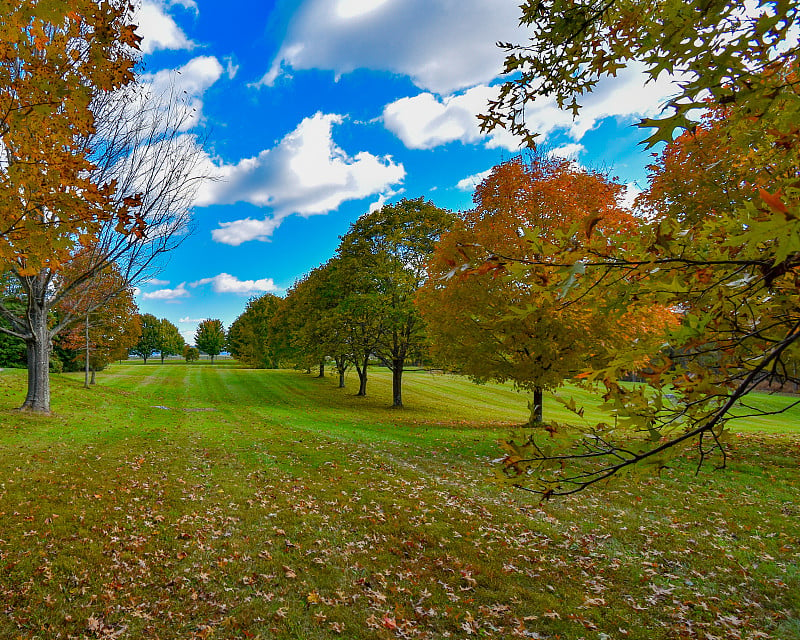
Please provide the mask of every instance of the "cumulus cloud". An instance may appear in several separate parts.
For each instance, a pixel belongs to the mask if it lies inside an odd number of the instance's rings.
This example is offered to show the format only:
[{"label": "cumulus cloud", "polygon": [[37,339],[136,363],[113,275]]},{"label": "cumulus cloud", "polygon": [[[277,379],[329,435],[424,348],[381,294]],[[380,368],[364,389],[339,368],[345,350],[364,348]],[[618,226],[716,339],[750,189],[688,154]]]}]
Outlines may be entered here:
[{"label": "cumulus cloud", "polygon": [[[488,136],[480,132],[477,115],[486,111],[490,100],[497,99],[499,86],[480,85],[461,93],[443,97],[428,93],[402,98],[385,106],[382,117],[385,127],[394,133],[408,148],[427,149],[451,142],[472,143],[483,141],[486,147],[518,150],[521,141],[504,130],[496,130]],[[617,78],[606,78],[600,81],[594,91],[583,98],[581,112],[574,119],[571,112],[559,109],[554,99],[540,99],[528,105],[525,110],[525,121],[531,131],[539,133],[542,141],[555,132],[564,132],[578,142],[604,118],[613,117],[628,119],[653,115],[659,112],[667,98],[676,92],[676,78],[663,74],[657,81],[646,84],[642,65],[634,64],[619,72]],[[578,147],[568,147],[572,153]]]},{"label": "cumulus cloud", "polygon": [[202,319],[192,318],[191,318],[187,316],[187,317],[180,318],[179,323],[191,323],[196,324],[202,321]]},{"label": "cumulus cloud", "polygon": [[[451,142],[473,143],[482,140],[485,136],[480,132],[477,114],[487,110],[488,101],[497,97],[498,88],[482,85],[473,88],[463,93],[440,98],[430,93],[421,93],[416,96],[402,98],[387,105],[384,109],[382,118],[386,128],[395,134],[408,148],[419,149],[428,149]],[[514,146],[519,147],[518,141]]]},{"label": "cumulus cloud", "polygon": [[492,170],[491,168],[479,173],[474,174],[462,179],[456,184],[456,188],[463,191],[472,191],[484,180],[491,174]]},{"label": "cumulus cloud", "polygon": [[181,130],[187,130],[197,125],[203,118],[203,94],[220,79],[225,71],[219,60],[213,56],[197,56],[179,68],[162,70],[154,74],[142,74],[141,81],[147,90],[142,93],[143,99],[158,103],[164,102],[163,108],[180,109],[183,113]]},{"label": "cumulus cloud", "polygon": [[234,276],[223,272],[214,277],[204,278],[190,284],[191,287],[195,287],[208,284],[212,284],[215,293],[225,293],[248,294],[259,292],[266,293],[264,292],[274,293],[283,290],[276,286],[272,278],[267,278],[255,280],[240,280]]},{"label": "cumulus cloud", "polygon": [[152,278],[148,280],[144,283],[144,284],[156,286],[163,286],[167,285],[171,282],[167,280],[163,280],[156,278]]},{"label": "cumulus cloud", "polygon": [[184,282],[172,289],[166,288],[150,292],[143,293],[142,298],[150,300],[158,300],[169,301],[191,296],[190,292],[185,287],[186,283]]},{"label": "cumulus cloud", "polygon": [[393,185],[401,183],[406,173],[403,165],[395,162],[388,156],[379,157],[363,150],[351,157],[333,141],[333,126],[344,121],[340,115],[319,113],[305,119],[273,148],[261,152],[256,157],[244,159],[235,164],[213,164],[209,158],[207,172],[215,176],[217,181],[204,183],[196,199],[199,206],[245,202],[261,207],[270,207],[271,213],[260,220],[249,218],[221,223],[211,234],[215,241],[235,246],[250,240],[267,240],[287,216],[295,214],[306,216],[327,213],[336,209],[344,202],[388,193]]},{"label": "cumulus cloud", "polygon": [[196,3],[187,1],[169,2],[154,0],[144,0],[134,9],[133,22],[138,25],[137,32],[142,38],[140,45],[141,53],[148,54],[158,50],[174,50],[191,49],[196,46],[186,35],[171,16],[167,12],[170,7],[176,4],[197,10]]},{"label": "cumulus cloud", "polygon": [[639,117],[655,115],[661,111],[666,100],[677,92],[677,83],[680,79],[663,73],[655,82],[646,83],[643,64],[634,63],[623,70],[619,71],[616,78],[605,78],[598,82],[594,90],[580,101],[582,108],[577,117],[573,118],[571,112],[559,109],[554,99],[540,99],[529,105],[525,112],[526,122],[530,129],[546,136],[556,130],[563,130],[576,141],[581,140],[586,133],[598,125],[602,119],[610,117],[632,120]]},{"label": "cumulus cloud", "polygon": [[258,84],[271,85],[285,70],[326,69],[341,75],[363,68],[407,75],[420,88],[440,94],[447,94],[493,80],[502,69],[504,53],[494,44],[498,41],[524,42],[528,32],[517,27],[519,16],[519,0],[461,0],[457,3],[452,0],[308,0],[295,15],[277,56]]}]

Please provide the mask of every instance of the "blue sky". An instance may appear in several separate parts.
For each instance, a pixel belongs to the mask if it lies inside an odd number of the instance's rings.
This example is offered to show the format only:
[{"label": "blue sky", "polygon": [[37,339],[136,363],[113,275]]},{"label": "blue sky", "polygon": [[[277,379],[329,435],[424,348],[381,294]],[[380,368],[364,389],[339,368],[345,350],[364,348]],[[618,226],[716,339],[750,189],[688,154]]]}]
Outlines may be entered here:
[{"label": "blue sky", "polygon": [[[519,144],[506,133],[481,136],[476,117],[498,89],[503,56],[496,41],[524,41],[527,34],[518,28],[518,0],[144,0],[135,16],[143,39],[143,81],[160,87],[174,82],[196,111],[190,134],[203,141],[203,171],[217,178],[197,191],[192,232],[164,264],[157,278],[140,284],[137,299],[141,311],[170,319],[192,343],[198,321],[219,317],[227,327],[241,313],[249,297],[271,292],[280,295],[301,275],[330,258],[350,223],[373,207],[405,197],[424,196],[440,206],[463,211],[471,206],[473,187],[492,166],[515,155]],[[643,115],[656,113],[671,89],[668,82],[645,85],[640,70],[633,68],[602,84],[585,102],[578,120],[547,102],[532,104],[525,115],[548,149],[594,168],[606,168],[632,189],[644,186],[650,154],[637,144],[644,136],[632,124]]]}]

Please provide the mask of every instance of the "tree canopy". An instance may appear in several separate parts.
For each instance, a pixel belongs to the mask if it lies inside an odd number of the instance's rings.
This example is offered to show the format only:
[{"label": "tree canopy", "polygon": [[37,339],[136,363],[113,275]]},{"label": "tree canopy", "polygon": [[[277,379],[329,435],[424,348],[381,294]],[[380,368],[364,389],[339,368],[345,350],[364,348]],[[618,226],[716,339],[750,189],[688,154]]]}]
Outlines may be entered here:
[{"label": "tree canopy", "polygon": [[[545,289],[537,285],[559,277],[553,268],[518,269],[503,277],[508,261],[531,259],[530,244],[520,230],[531,226],[549,236],[574,226],[609,237],[638,227],[636,219],[619,205],[623,187],[597,172],[591,172],[563,159],[536,153],[500,164],[475,190],[475,209],[463,213],[458,224],[442,238],[430,262],[428,279],[417,296],[431,335],[434,359],[481,382],[512,380],[517,386],[534,392],[532,421],[542,422],[542,390],[559,388],[563,380],[581,372],[588,361],[602,362],[612,348],[619,348],[652,332],[652,325],[661,330],[671,314],[651,309],[618,313],[579,303],[567,304],[557,289]],[[458,268],[466,260],[484,264],[472,271]]]},{"label": "tree canopy", "polygon": [[209,355],[213,364],[215,356],[220,354],[225,347],[226,343],[226,335],[223,324],[219,319],[207,319],[200,322],[195,334],[195,344],[200,351]]},{"label": "tree canopy", "polygon": [[377,312],[373,318],[376,343],[373,352],[393,373],[393,407],[402,407],[402,374],[406,361],[415,356],[420,356],[426,351],[426,337],[424,323],[414,300],[417,291],[427,276],[426,263],[442,233],[451,227],[454,221],[453,214],[422,198],[402,200],[395,204],[388,205],[360,217],[342,238],[337,254],[352,268],[351,286],[354,294],[371,297],[371,303]]}]

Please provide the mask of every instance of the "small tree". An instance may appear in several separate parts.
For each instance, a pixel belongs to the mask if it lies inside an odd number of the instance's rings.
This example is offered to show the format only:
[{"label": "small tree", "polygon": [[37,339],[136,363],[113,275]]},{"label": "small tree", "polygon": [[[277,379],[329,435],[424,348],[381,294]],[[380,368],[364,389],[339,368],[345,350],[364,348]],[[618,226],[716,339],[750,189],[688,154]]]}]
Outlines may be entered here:
[{"label": "small tree", "polygon": [[[611,237],[623,230],[637,228],[636,219],[618,204],[623,187],[600,173],[583,169],[566,160],[535,153],[497,165],[475,191],[475,209],[462,214],[459,223],[443,236],[429,263],[430,275],[417,298],[431,336],[434,356],[443,364],[451,366],[479,381],[513,381],[516,386],[533,392],[531,423],[543,422],[543,391],[560,387],[564,380],[582,371],[589,361],[601,361],[610,348],[620,348],[648,335],[648,329],[662,330],[671,315],[664,309],[650,308],[646,314],[612,314],[578,303],[567,303],[556,295],[542,291],[534,284],[556,277],[553,269],[523,270],[507,275],[503,261],[489,259],[501,252],[508,259],[530,259],[530,245],[520,229],[536,225],[540,235],[553,235],[557,230],[578,227]],[[478,270],[461,270],[456,266],[466,255],[485,264]],[[525,313],[513,312],[524,307]]]},{"label": "small tree", "polygon": [[[73,296],[61,301],[56,311],[82,316],[83,321],[74,325],[64,333],[61,343],[62,348],[78,350],[75,359],[84,363],[86,389],[95,382],[95,372],[104,368],[108,363],[125,356],[131,348],[137,344],[141,334],[140,318],[132,289],[124,287],[124,280],[117,269],[112,265],[100,273],[83,287],[75,291]],[[95,307],[97,298],[105,300],[103,306]],[[117,291],[115,295],[109,298],[109,291]]]},{"label": "small tree", "polygon": [[140,316],[141,334],[138,341],[130,351],[132,355],[137,355],[143,358],[145,365],[150,357],[158,351],[160,342],[159,332],[160,324],[159,320],[152,314],[145,314]]},{"label": "small tree", "polygon": [[183,352],[184,339],[177,327],[164,317],[158,321],[158,337],[159,341],[157,350],[160,354],[161,361],[162,365],[166,356],[175,355],[179,355]]},{"label": "small tree", "polygon": [[206,319],[200,323],[195,335],[195,342],[199,350],[209,355],[213,364],[215,356],[219,354],[225,346],[226,342],[226,336],[223,324],[219,319]]},{"label": "small tree", "polygon": [[183,355],[187,363],[191,363],[197,361],[200,356],[199,350],[195,347],[188,345],[184,345],[183,351]]},{"label": "small tree", "polygon": [[250,299],[243,313],[233,322],[228,331],[228,349],[232,356],[249,367],[260,368],[274,368],[278,366],[270,328],[271,321],[282,301],[279,297],[268,293],[256,298]]}]

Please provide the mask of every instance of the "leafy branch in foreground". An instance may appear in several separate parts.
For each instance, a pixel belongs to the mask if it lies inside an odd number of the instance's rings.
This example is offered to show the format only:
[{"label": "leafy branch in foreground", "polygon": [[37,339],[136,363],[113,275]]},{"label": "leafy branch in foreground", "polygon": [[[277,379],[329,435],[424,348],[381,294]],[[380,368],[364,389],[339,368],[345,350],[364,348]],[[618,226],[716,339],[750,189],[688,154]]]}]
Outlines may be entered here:
[{"label": "leafy branch in foreground", "polygon": [[[638,465],[665,466],[684,444],[693,442],[700,467],[713,458],[721,468],[726,463],[725,430],[733,421],[768,412],[742,400],[756,388],[786,389],[799,385],[800,323],[800,96],[797,41],[787,37],[797,26],[798,7],[783,2],[762,2],[746,11],[743,3],[662,1],[646,4],[617,0],[602,3],[549,0],[523,4],[523,23],[532,25],[535,35],[530,47],[511,47],[507,66],[522,73],[509,81],[483,121],[487,130],[499,125],[524,134],[524,105],[535,97],[555,95],[562,106],[579,109],[576,99],[593,88],[598,79],[636,61],[652,80],[665,71],[686,76],[671,103],[672,114],[639,123],[657,130],[646,142],[670,141],[676,128],[684,132],[666,146],[651,169],[650,186],[637,203],[647,221],[634,235],[606,238],[600,230],[578,226],[555,235],[528,228],[529,255],[522,261],[504,253],[502,245],[493,247],[492,265],[504,267],[510,279],[521,273],[556,273],[560,276],[540,285],[566,305],[591,304],[610,313],[651,306],[673,309],[682,321],[666,332],[657,351],[632,343],[599,366],[591,364],[577,377],[582,383],[604,389],[605,409],[616,416],[615,426],[601,424],[569,430],[551,425],[520,444],[509,442],[501,475],[509,481],[546,496],[571,493]],[[645,386],[619,383],[643,359]],[[690,121],[690,110],[702,105],[706,114],[700,122]]]}]

